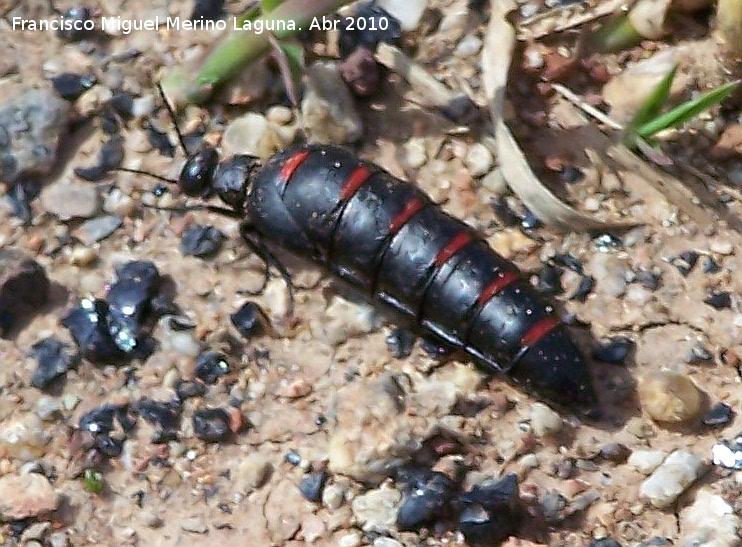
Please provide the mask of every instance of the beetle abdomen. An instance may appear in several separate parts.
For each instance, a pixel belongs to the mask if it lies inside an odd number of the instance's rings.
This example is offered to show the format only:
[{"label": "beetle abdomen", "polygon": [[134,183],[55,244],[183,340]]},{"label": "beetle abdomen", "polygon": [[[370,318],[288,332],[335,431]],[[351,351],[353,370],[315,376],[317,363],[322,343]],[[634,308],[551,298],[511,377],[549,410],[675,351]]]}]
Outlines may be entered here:
[{"label": "beetle abdomen", "polygon": [[464,351],[489,368],[508,373],[515,382],[552,401],[582,409],[595,407],[596,400],[583,358],[549,305],[543,302],[531,286],[520,278],[518,268],[492,250],[469,226],[442,211],[419,189],[360,159],[340,147],[314,145],[291,148],[272,157],[254,177],[245,208],[255,228],[266,239],[322,265],[372,299],[403,315],[418,329]]}]

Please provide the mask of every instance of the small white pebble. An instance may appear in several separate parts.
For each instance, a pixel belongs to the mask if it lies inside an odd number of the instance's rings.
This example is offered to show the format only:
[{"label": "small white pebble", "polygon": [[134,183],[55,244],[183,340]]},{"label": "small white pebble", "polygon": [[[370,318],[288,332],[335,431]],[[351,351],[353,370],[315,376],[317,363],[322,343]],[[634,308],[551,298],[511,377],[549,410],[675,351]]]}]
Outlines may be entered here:
[{"label": "small white pebble", "polygon": [[465,160],[466,167],[469,169],[470,173],[473,177],[479,177],[484,175],[491,170],[494,162],[494,159],[491,153],[487,147],[480,143],[476,143],[469,147]]}]

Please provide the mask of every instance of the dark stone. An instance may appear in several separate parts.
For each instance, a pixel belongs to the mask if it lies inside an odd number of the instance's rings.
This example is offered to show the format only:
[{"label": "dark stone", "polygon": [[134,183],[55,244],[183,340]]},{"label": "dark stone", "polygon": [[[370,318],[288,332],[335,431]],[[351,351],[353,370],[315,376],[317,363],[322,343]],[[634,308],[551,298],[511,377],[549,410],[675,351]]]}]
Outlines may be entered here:
[{"label": "dark stone", "polygon": [[509,474],[499,479],[488,481],[476,486],[469,492],[464,493],[459,496],[456,503],[460,509],[459,518],[459,528],[463,534],[467,543],[474,546],[495,545],[503,541],[516,531],[522,519],[523,509],[520,502],[517,475]]},{"label": "dark stone", "polygon": [[122,453],[123,447],[123,439],[114,438],[106,434],[95,436],[95,448],[103,455],[110,458],[117,457]]},{"label": "dark stone", "polygon": [[87,26],[90,28],[89,22],[91,22],[93,17],[90,9],[83,6],[70,8],[62,14],[62,18],[68,22],[57,31],[57,36],[62,39],[67,41],[74,42],[89,38],[95,34],[95,30],[87,30],[83,27]]},{"label": "dark stone", "polygon": [[645,270],[641,270],[636,273],[636,279],[638,283],[649,290],[654,291],[659,288],[661,279],[661,274]]},{"label": "dark stone", "polygon": [[13,211],[13,215],[24,221],[24,225],[30,225],[32,216],[31,201],[39,195],[42,185],[38,180],[22,178],[9,189],[6,197],[10,203]]},{"label": "dark stone", "polygon": [[201,20],[215,21],[220,19],[225,15],[224,6],[224,0],[195,0],[193,10],[190,16],[190,21]]},{"label": "dark stone", "polygon": [[169,136],[165,132],[161,132],[155,128],[150,124],[146,124],[146,132],[148,141],[153,148],[158,150],[162,155],[173,158],[175,154],[175,147],[170,140]]},{"label": "dark stone", "polygon": [[707,297],[704,301],[704,303],[718,310],[731,308],[731,292],[724,291],[720,292],[713,293]]},{"label": "dark stone", "polygon": [[543,294],[552,295],[560,294],[563,290],[561,282],[562,271],[559,267],[548,264],[545,264],[539,275],[536,289]]},{"label": "dark stone", "polygon": [[201,381],[187,380],[180,379],[176,384],[175,388],[177,396],[181,400],[185,400],[191,398],[203,396],[206,392],[206,387]]},{"label": "dark stone", "polygon": [[572,295],[571,299],[580,302],[585,302],[587,297],[592,291],[594,287],[595,283],[595,279],[591,276],[586,275],[581,278],[577,289],[573,295]]},{"label": "dark stone", "polygon": [[491,202],[493,210],[495,214],[503,225],[511,227],[519,225],[520,220],[518,217],[509,205],[505,197],[497,195]]},{"label": "dark stone", "polygon": [[573,255],[569,253],[560,253],[555,255],[552,259],[555,264],[565,267],[578,274],[583,275],[584,273],[584,269],[582,264],[578,258]]},{"label": "dark stone", "polygon": [[633,349],[635,344],[631,339],[623,336],[615,336],[605,341],[597,342],[592,349],[592,355],[594,359],[608,363],[623,363]]},{"label": "dark stone", "polygon": [[397,518],[397,526],[401,531],[416,530],[427,525],[431,525],[448,514],[455,489],[455,485],[451,479],[443,473],[426,470],[416,472],[406,473],[402,480],[406,480],[405,491],[405,497],[400,506]]},{"label": "dark stone", "polygon": [[195,412],[193,416],[193,425],[195,436],[204,441],[212,443],[223,441],[228,439],[231,433],[229,426],[230,423],[229,416],[226,411],[220,408],[214,409],[202,409]]},{"label": "dark stone", "polygon": [[134,409],[144,420],[158,428],[153,438],[153,442],[166,442],[176,438],[176,433],[180,426],[182,407],[179,401],[157,401],[147,398],[143,398],[134,404]]},{"label": "dark stone", "polygon": [[62,320],[62,325],[66,327],[75,340],[83,357],[95,364],[106,363],[120,364],[128,360],[129,356],[115,343],[108,329],[107,318],[109,310],[107,302],[100,300],[83,299],[78,306],[70,311]]},{"label": "dark stone", "polygon": [[299,453],[294,450],[290,450],[286,455],[284,459],[288,463],[296,467],[301,463],[301,457]]},{"label": "dark stone", "polygon": [[324,471],[318,471],[304,476],[301,480],[299,486],[300,491],[304,497],[308,500],[316,503],[321,501],[322,495],[327,478],[327,473]]},{"label": "dark stone", "polygon": [[621,239],[609,233],[605,233],[600,235],[593,239],[593,241],[597,249],[604,252],[612,249],[616,249],[622,247],[622,243]]},{"label": "dark stone", "polygon": [[69,346],[65,344],[53,337],[48,337],[38,342],[32,346],[29,356],[37,361],[37,367],[32,376],[31,381],[31,385],[39,389],[43,390],[50,386],[55,380],[65,375],[68,370],[75,367],[79,361],[79,354],[71,351]]},{"label": "dark stone", "polygon": [[114,424],[114,418],[120,409],[116,406],[107,404],[93,409],[80,417],[78,425],[80,429],[87,431],[95,435],[108,434],[113,430]]},{"label": "dark stone", "polygon": [[392,356],[399,359],[409,357],[416,341],[416,335],[410,330],[399,328],[395,328],[386,339],[386,344],[388,349]]},{"label": "dark stone", "polygon": [[684,251],[677,257],[670,259],[670,263],[684,276],[687,276],[696,264],[699,258],[699,253],[692,251]]},{"label": "dark stone", "polygon": [[722,402],[718,402],[706,414],[703,419],[703,423],[708,426],[713,426],[724,425],[730,422],[734,415],[732,407],[727,404]]},{"label": "dark stone", "polygon": [[625,445],[618,443],[610,443],[603,446],[600,451],[600,456],[604,459],[616,463],[624,463],[632,453],[631,449]]},{"label": "dark stone", "polygon": [[188,255],[195,256],[199,258],[207,258],[213,256],[218,253],[226,237],[222,232],[213,226],[196,225],[186,230],[181,239],[181,250],[184,255]]},{"label": "dark stone", "polygon": [[86,91],[92,87],[98,82],[94,75],[84,75],[69,73],[64,73],[51,78],[52,85],[55,91],[64,99],[70,101],[75,101]]},{"label": "dark stone", "polygon": [[248,301],[239,308],[234,314],[230,315],[230,320],[239,333],[244,337],[248,339],[263,334],[267,331],[270,324],[268,319],[260,307],[253,302]]},{"label": "dark stone", "polygon": [[134,261],[118,267],[116,271],[118,280],[111,286],[107,296],[109,310],[106,316],[108,329],[112,338],[121,351],[139,357],[144,357],[150,354],[154,343],[149,339],[148,327],[155,319],[163,305],[159,304],[156,312],[154,301],[159,295],[162,280],[154,264],[148,261]]},{"label": "dark stone", "polygon": [[124,139],[122,135],[114,135],[101,147],[98,158],[98,164],[87,168],[79,167],[74,169],[75,174],[82,179],[93,182],[100,181],[112,170],[120,166],[124,156],[124,151],[123,147]]},{"label": "dark stone", "polygon": [[213,351],[203,351],[197,358],[197,362],[195,368],[195,376],[207,384],[214,384],[220,377],[230,373],[230,368],[225,356],[223,354]]},{"label": "dark stone", "polygon": [[544,518],[547,523],[554,524],[561,522],[564,518],[564,509],[567,507],[568,503],[567,499],[560,493],[556,491],[549,491],[541,498],[540,503]]},{"label": "dark stone", "polygon": [[535,229],[542,225],[540,219],[529,209],[525,209],[525,212],[520,221],[521,227],[525,230],[530,230]]},{"label": "dark stone", "polygon": [[39,311],[48,301],[50,283],[43,268],[37,262],[14,250],[6,249],[0,249],[0,335],[4,336],[10,331],[18,327],[19,321],[23,318]]},{"label": "dark stone", "polygon": [[717,262],[713,258],[709,256],[705,256],[703,264],[703,272],[708,274],[712,274],[720,272],[721,268]]},{"label": "dark stone", "polygon": [[566,166],[559,174],[560,181],[566,184],[572,184],[583,180],[585,176],[584,172],[580,169],[574,166]]},{"label": "dark stone", "polygon": [[699,343],[692,347],[690,352],[686,360],[689,363],[693,364],[710,361],[713,359],[713,354],[705,347]]}]

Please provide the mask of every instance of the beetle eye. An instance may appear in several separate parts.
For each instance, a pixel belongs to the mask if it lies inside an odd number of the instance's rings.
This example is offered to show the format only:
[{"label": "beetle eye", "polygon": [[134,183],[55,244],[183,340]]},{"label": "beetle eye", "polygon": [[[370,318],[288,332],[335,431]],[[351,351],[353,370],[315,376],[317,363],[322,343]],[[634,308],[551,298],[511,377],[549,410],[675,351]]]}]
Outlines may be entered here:
[{"label": "beetle eye", "polygon": [[202,196],[206,194],[211,185],[213,178],[219,159],[218,154],[214,148],[209,147],[202,150],[190,157],[187,161],[181,172],[178,182],[179,186],[184,193],[189,196]]}]

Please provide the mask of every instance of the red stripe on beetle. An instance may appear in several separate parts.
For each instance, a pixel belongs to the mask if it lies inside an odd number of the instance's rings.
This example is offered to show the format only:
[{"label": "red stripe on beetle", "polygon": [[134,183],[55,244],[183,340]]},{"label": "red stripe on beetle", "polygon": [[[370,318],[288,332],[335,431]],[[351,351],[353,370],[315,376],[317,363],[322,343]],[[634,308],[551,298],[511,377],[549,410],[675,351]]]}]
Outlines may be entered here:
[{"label": "red stripe on beetle", "polygon": [[309,151],[304,150],[296,153],[289,157],[284,163],[279,172],[279,179],[284,183],[288,183],[290,179],[301,164],[306,160],[309,155]]},{"label": "red stripe on beetle", "polygon": [[435,265],[440,266],[442,265],[458,252],[471,242],[473,238],[470,233],[463,231],[455,235],[437,254],[435,258]]},{"label": "red stripe on beetle", "polygon": [[505,271],[503,272],[498,272],[497,276],[490,284],[486,286],[477,299],[477,304],[482,305],[495,295],[511,284],[519,279],[518,273],[514,271]]},{"label": "red stripe on beetle", "polygon": [[341,189],[340,195],[342,200],[347,200],[354,195],[357,190],[371,177],[372,171],[367,167],[363,165],[359,165],[351,174]]},{"label": "red stripe on beetle", "polygon": [[535,344],[552,331],[560,324],[559,319],[550,315],[539,320],[521,337],[521,346],[531,346]]},{"label": "red stripe on beetle", "polygon": [[425,204],[420,198],[415,197],[405,204],[403,208],[392,220],[389,227],[390,232],[393,234],[400,230],[407,221],[418,212],[424,208]]}]

